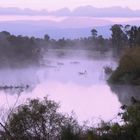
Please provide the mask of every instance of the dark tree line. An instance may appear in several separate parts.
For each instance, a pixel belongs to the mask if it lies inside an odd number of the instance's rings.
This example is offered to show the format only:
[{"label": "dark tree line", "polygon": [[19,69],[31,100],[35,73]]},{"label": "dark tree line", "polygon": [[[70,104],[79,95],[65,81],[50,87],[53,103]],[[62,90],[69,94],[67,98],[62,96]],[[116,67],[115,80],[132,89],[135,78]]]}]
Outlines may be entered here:
[{"label": "dark tree line", "polygon": [[29,66],[33,64],[40,64],[40,62],[43,57],[48,50],[49,49],[66,49],[64,50],[70,49],[74,49],[72,50],[79,49],[89,50],[104,51],[108,51],[109,41],[108,39],[105,39],[101,36],[97,36],[97,32],[95,29],[96,34],[95,36],[92,30],[92,36],[86,38],[74,39],[73,40],[69,39],[62,38],[57,40],[51,39],[50,38],[48,34],[44,35],[44,38],[39,38],[23,36],[19,35],[17,36],[13,35],[6,31],[0,32],[0,64],[1,68],[5,66],[11,66],[9,67],[20,66],[24,66],[28,65]]},{"label": "dark tree line", "polygon": [[20,105],[11,112],[11,110],[7,118],[4,122],[0,121],[0,139],[3,140],[139,140],[140,138],[139,132],[140,130],[140,101],[136,100],[133,96],[131,99],[131,105],[128,106],[126,105],[121,106],[122,111],[118,115],[123,123],[121,125],[117,122],[107,122],[107,123],[103,121],[97,126],[99,127],[85,125],[81,126],[75,118],[75,117],[68,115],[63,114],[58,112],[59,106],[57,103],[45,97],[43,100],[35,99],[29,100],[25,103],[21,105]]},{"label": "dark tree line", "polygon": [[113,25],[111,28],[112,35],[110,39],[105,38],[101,35],[98,35],[98,32],[94,29],[91,30],[91,36],[83,38],[75,39],[68,39],[62,38],[57,40],[53,39],[50,38],[48,34],[44,35],[44,38],[39,38],[23,36],[19,35],[17,36],[13,35],[6,31],[0,32],[0,65],[1,67],[6,66],[11,66],[9,67],[16,66],[22,66],[34,64],[40,64],[40,62],[43,57],[48,50],[49,49],[53,49],[66,50],[70,49],[75,50],[81,50],[79,49],[86,50],[98,51],[102,53],[103,53],[107,51],[112,51],[116,54],[119,55],[121,51],[125,48],[140,46],[140,27],[127,25],[126,26],[118,25]]},{"label": "dark tree line", "polygon": [[40,49],[38,45],[39,44],[39,40],[32,38],[20,36],[16,36],[12,35],[9,33],[5,31],[1,32],[0,33],[0,66],[10,66],[10,67],[14,66],[30,64],[38,63],[39,59],[41,56]]},{"label": "dark tree line", "polygon": [[122,50],[124,48],[129,48],[136,47],[140,46],[140,27],[127,25],[123,26],[123,25],[115,24],[117,25],[113,25],[111,28],[112,36],[111,34],[112,45],[115,51],[115,52],[119,54]]}]

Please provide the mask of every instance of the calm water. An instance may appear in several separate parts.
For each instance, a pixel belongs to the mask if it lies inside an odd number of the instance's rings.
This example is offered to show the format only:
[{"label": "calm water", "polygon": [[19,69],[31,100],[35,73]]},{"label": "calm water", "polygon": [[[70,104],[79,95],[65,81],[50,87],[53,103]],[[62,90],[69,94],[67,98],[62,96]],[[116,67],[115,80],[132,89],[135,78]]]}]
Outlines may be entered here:
[{"label": "calm water", "polygon": [[42,98],[48,95],[50,99],[52,99],[60,103],[61,107],[60,110],[61,112],[70,113],[74,111],[79,121],[82,122],[87,119],[95,122],[101,118],[106,121],[113,119],[117,114],[120,109],[121,104],[120,103],[117,95],[113,93],[109,87],[106,82],[106,78],[103,67],[106,66],[111,66],[115,68],[117,64],[113,60],[108,57],[98,58],[100,57],[88,57],[83,53],[81,53],[80,57],[76,55],[72,56],[68,55],[68,57],[51,57],[52,53],[48,58],[45,58],[41,67],[31,67],[23,69],[8,69],[0,71],[0,85],[22,85],[24,86],[29,85],[30,87],[27,91],[14,90],[0,91],[0,98],[1,100],[0,105],[5,108],[12,106],[16,101],[16,100],[19,95],[18,104],[22,104],[27,98],[35,98],[37,97]]}]

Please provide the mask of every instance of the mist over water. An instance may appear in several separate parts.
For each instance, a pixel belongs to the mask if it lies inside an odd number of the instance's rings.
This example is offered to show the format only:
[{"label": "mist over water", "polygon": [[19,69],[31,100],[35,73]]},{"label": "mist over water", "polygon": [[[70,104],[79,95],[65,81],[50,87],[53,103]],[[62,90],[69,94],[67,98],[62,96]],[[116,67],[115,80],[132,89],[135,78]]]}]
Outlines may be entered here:
[{"label": "mist over water", "polygon": [[[65,50],[61,51],[57,50],[48,50],[47,54],[45,54],[42,62],[40,67],[30,67],[18,69],[6,69],[0,70],[0,86],[18,86],[23,88],[1,90],[0,93],[1,102],[0,105],[2,106],[9,107],[13,105],[18,97],[19,97],[17,105],[25,102],[27,98],[42,98],[46,96],[60,103],[61,107],[60,112],[70,113],[74,111],[78,118],[79,122],[82,122],[86,120],[93,120],[93,121],[101,119],[108,121],[114,118],[117,114],[121,105],[116,95],[112,93],[110,88],[106,82],[107,77],[105,75],[103,67],[106,66],[110,66],[114,69],[117,65],[116,62],[112,59],[110,53],[100,55],[102,54],[95,52],[95,53],[82,50],[80,51],[74,51],[70,50],[65,53]],[[29,88],[26,88],[28,84]]]}]

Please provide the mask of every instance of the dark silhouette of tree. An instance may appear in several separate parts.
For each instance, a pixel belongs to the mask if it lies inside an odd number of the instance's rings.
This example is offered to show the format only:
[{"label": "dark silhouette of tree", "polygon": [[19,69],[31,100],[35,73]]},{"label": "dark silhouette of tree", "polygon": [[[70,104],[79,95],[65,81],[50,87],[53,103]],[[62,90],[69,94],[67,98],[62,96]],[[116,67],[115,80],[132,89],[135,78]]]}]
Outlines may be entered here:
[{"label": "dark silhouette of tree", "polygon": [[57,42],[57,46],[63,48],[61,47],[65,47],[67,43],[65,39],[66,38],[61,38],[63,39],[59,39]]},{"label": "dark silhouette of tree", "polygon": [[98,33],[96,29],[92,29],[91,32],[93,38],[96,38],[98,34]]},{"label": "dark silhouette of tree", "polygon": [[[67,116],[62,114],[58,112],[59,106],[57,103],[45,97],[44,100],[40,101],[39,99],[28,100],[28,102],[24,104],[19,106],[13,110],[9,116],[4,130],[6,134],[9,132],[9,136],[11,136],[11,139],[16,140],[14,139],[25,140],[35,140],[33,139],[40,140],[58,140],[63,139],[68,134],[75,138],[77,134],[79,131],[79,126],[76,120],[72,117]],[[77,139],[72,139],[75,140]]]},{"label": "dark silhouette of tree", "polygon": [[110,39],[105,38],[101,35],[98,35],[97,29],[93,29],[92,28],[91,33],[92,36],[82,38],[74,39],[68,39],[62,38],[57,40],[53,39],[50,39],[49,35],[47,34],[44,35],[44,38],[39,38],[24,36],[19,35],[17,36],[13,35],[6,31],[0,32],[0,66],[3,67],[11,66],[12,67],[23,67],[31,65],[40,65],[40,62],[42,62],[42,59],[48,50],[49,49],[60,49],[58,50],[65,49],[69,49],[76,50],[74,49],[81,50],[79,49],[98,51],[102,53],[102,54],[106,51],[113,51],[115,55],[116,56],[120,56],[123,49],[129,46],[131,47],[135,46],[135,47],[140,45],[140,27],[127,25],[125,26],[120,25],[116,24],[111,27],[112,35]]},{"label": "dark silhouette of tree", "polygon": [[55,102],[45,97],[43,100],[35,99],[29,100],[24,104],[20,105],[11,112],[10,113],[7,122],[6,121],[3,125],[0,121],[0,139],[3,140],[39,140],[125,140],[123,139],[132,140],[139,140],[140,138],[139,132],[140,128],[140,101],[139,101],[133,97],[132,97],[131,101],[131,105],[122,105],[121,109],[123,110],[117,115],[121,118],[123,122],[121,125],[117,122],[107,122],[101,121],[101,123],[97,126],[99,127],[89,126],[80,126],[77,121],[73,116],[64,115],[58,112],[59,105]]},{"label": "dark silhouette of tree", "polygon": [[136,45],[136,41],[137,33],[137,27],[136,26],[132,26],[128,34],[129,35],[129,39],[130,47],[132,47]]},{"label": "dark silhouette of tree", "polygon": [[136,44],[139,45],[140,45],[140,28],[139,26],[137,30],[139,31],[137,31]]},{"label": "dark silhouette of tree", "polygon": [[123,40],[123,36],[122,25],[113,25],[111,28],[112,33],[111,37],[112,35],[112,43],[114,47],[116,47],[120,48],[122,45]]},{"label": "dark silhouette of tree", "polygon": [[44,40],[48,42],[50,40],[50,36],[47,34],[44,35]]},{"label": "dark silhouette of tree", "polygon": [[114,49],[114,53],[116,53],[116,55],[120,54],[121,51],[127,41],[127,36],[124,32],[123,30],[123,26],[118,24],[116,24],[112,26],[110,30],[112,31],[112,35],[111,33],[112,39],[112,44]]}]

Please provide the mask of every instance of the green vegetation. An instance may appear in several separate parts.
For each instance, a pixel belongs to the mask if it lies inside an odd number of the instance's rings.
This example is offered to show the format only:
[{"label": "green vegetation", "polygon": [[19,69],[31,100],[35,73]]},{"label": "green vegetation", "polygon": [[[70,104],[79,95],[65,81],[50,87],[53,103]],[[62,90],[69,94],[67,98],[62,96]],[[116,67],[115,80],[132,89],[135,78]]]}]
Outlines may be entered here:
[{"label": "green vegetation", "polygon": [[[110,84],[118,84],[123,85],[121,84],[129,85],[127,84],[134,85],[140,85],[140,47],[140,27],[132,26],[127,25],[123,27],[122,25],[115,25],[111,27],[112,33],[112,43],[115,49],[115,53],[118,54],[123,50],[123,54],[120,60],[118,68],[114,71],[108,81],[109,81]],[[129,47],[124,47],[124,46],[128,46]]]},{"label": "green vegetation", "polygon": [[104,68],[105,74],[110,75],[113,71],[111,67],[109,66],[105,66]]},{"label": "green vegetation", "polygon": [[41,57],[41,52],[39,46],[36,44],[39,44],[39,39],[38,41],[33,38],[24,37],[20,36],[16,36],[12,35],[9,33],[5,31],[1,32],[0,33],[0,64],[1,68],[7,66],[13,67],[18,66],[22,66],[34,64],[38,64]]},{"label": "green vegetation", "polygon": [[11,111],[10,112],[5,122],[0,122],[0,139],[3,140],[59,140],[125,140],[123,139],[132,140],[139,140],[140,138],[139,132],[140,128],[140,101],[137,101],[133,96],[131,100],[132,104],[128,106],[124,105],[121,107],[122,111],[117,115],[121,118],[122,122],[121,124],[117,123],[118,122],[114,123],[110,122],[106,123],[102,121],[97,127],[84,125],[84,126],[79,125],[77,121],[73,116],[65,115],[61,113],[58,112],[59,106],[60,105],[46,97],[42,100],[36,99],[29,100],[24,104],[20,105],[16,108]]},{"label": "green vegetation", "polygon": [[[92,36],[86,38],[74,39],[73,40],[64,38],[56,40],[52,39],[51,40],[48,34],[44,35],[44,38],[39,38],[23,36],[19,35],[17,36],[13,35],[6,31],[0,32],[0,64],[1,68],[4,67],[10,66],[11,67],[17,67],[35,65],[33,64],[39,65],[46,52],[49,50],[47,49],[57,49],[61,50],[65,49],[65,50],[69,49],[73,50],[77,49],[98,51],[107,51],[110,49],[106,46],[110,46],[110,42],[109,39],[105,39],[101,36],[97,36],[97,32],[95,29],[94,32],[92,30]],[[95,34],[96,32],[96,36]]]},{"label": "green vegetation", "polygon": [[140,46],[140,27],[127,25],[123,26],[118,24],[116,24],[112,26],[110,30],[111,30],[112,34],[112,39],[111,37],[112,42],[113,50],[115,56],[120,56],[120,53],[121,55],[123,51],[121,50],[125,50],[127,48],[132,48],[138,46]]},{"label": "green vegetation", "polygon": [[139,62],[140,58],[140,49],[139,47],[135,47],[137,48],[134,48],[127,50],[120,60],[119,65],[117,68],[112,74],[108,81],[110,82],[108,83],[115,84],[125,84],[136,85],[140,85],[140,60]]},{"label": "green vegetation", "polygon": [[80,130],[80,128],[75,118],[67,115],[64,115],[58,112],[59,106],[60,105],[54,102],[55,101],[50,100],[46,97],[41,101],[38,99],[29,100],[24,104],[20,105],[16,108],[10,112],[5,123],[4,124],[0,123],[1,128],[0,133],[0,139],[3,140],[30,140],[54,140],[64,139],[68,137],[71,138],[77,138],[77,134],[79,134]]},{"label": "green vegetation", "polygon": [[78,49],[87,50],[99,51],[101,52],[110,51],[112,50],[108,47],[111,46],[111,40],[109,39],[104,39],[102,36],[98,35],[97,31],[94,28],[91,32],[91,36],[83,38],[76,39],[70,40],[72,39],[67,39],[63,38],[56,40],[50,38],[48,34],[44,35],[44,38],[39,38],[23,36],[19,35],[17,36],[13,35],[6,31],[0,32],[0,66],[1,68],[9,66],[12,67],[21,67],[33,65],[39,65],[48,49],[57,49],[61,50],[65,49],[65,50],[69,49],[74,50]]},{"label": "green vegetation", "polygon": [[[102,35],[98,35],[98,32],[94,29],[91,30],[91,36],[83,38],[75,39],[72,40],[63,38],[56,40],[50,38],[48,34],[44,35],[44,38],[39,38],[23,36],[19,35],[17,36],[13,35],[6,31],[0,32],[0,64],[1,68],[6,66],[15,67],[27,66],[34,65],[34,64],[39,65],[40,63],[43,59],[42,59],[48,50],[49,49],[57,49],[61,50],[65,49],[65,50],[69,49],[74,50],[86,50],[97,51],[101,52],[101,54],[108,51],[112,51],[115,57],[119,57],[126,48],[132,48],[136,46],[140,46],[140,27],[125,25],[127,26],[118,25],[116,24],[111,27],[112,36],[108,39],[103,37]],[[63,52],[62,55],[64,55]]]}]

